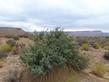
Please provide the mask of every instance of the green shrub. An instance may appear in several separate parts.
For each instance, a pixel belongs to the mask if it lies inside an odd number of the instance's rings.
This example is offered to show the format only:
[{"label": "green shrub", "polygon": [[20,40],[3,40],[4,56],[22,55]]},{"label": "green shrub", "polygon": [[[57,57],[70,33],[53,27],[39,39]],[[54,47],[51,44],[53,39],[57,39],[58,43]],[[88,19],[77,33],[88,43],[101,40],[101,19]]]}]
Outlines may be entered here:
[{"label": "green shrub", "polygon": [[31,34],[29,38],[35,42],[40,41],[44,38],[46,33],[44,32],[40,32],[40,33],[35,31],[33,34]]},{"label": "green shrub", "polygon": [[6,52],[10,52],[12,50],[12,46],[7,44],[1,44],[0,47],[0,51]]},{"label": "green shrub", "polygon": [[94,43],[93,46],[93,48],[98,49],[100,48],[100,44],[96,43]]},{"label": "green shrub", "polygon": [[37,35],[40,40],[36,41],[23,51],[20,58],[21,58],[21,59],[26,65],[31,72],[39,75],[48,73],[49,72],[53,69],[53,67],[57,66],[60,67],[71,66],[76,70],[80,71],[87,67],[87,60],[82,56],[80,54],[76,44],[75,41],[72,41],[72,38],[64,33],[64,32],[58,29],[54,30],[56,31],[45,32],[41,33],[42,34]]},{"label": "green shrub", "polygon": [[107,60],[109,60],[109,51],[106,51],[104,55],[104,58]]},{"label": "green shrub", "polygon": [[82,49],[83,50],[89,51],[87,50],[89,50],[89,46],[88,43],[83,43],[81,47]]}]

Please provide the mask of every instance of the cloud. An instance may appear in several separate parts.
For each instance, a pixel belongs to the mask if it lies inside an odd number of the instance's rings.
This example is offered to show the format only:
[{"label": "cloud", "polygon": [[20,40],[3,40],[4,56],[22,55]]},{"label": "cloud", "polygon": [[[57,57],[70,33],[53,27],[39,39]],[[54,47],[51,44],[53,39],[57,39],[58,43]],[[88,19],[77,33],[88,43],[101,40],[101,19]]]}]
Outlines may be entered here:
[{"label": "cloud", "polygon": [[57,26],[62,26],[64,29],[69,30],[67,29],[74,30],[91,30],[95,29],[105,31],[109,30],[108,25],[109,27],[109,4],[108,6],[109,0],[25,0],[0,0],[0,26],[10,26],[21,27],[25,30],[31,31],[36,30],[40,30],[48,28],[51,29],[55,28]]}]

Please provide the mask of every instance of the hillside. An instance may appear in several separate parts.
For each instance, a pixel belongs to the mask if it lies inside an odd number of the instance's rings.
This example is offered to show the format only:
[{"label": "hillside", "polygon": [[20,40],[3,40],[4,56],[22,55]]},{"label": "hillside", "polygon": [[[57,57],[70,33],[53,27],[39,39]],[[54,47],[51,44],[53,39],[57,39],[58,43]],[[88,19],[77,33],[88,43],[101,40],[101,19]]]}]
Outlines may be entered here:
[{"label": "hillside", "polygon": [[88,37],[93,36],[91,37],[98,36],[109,36],[109,33],[105,33],[101,31],[67,31],[66,33],[70,35],[77,36],[86,36]]},{"label": "hillside", "polygon": [[[0,51],[1,49],[0,56],[0,82],[109,82],[109,61],[104,58],[104,57],[109,49],[109,38],[105,37],[83,37],[76,38],[68,37],[69,36],[63,34],[64,32],[62,33],[63,35],[61,37],[60,35],[61,31],[59,31],[59,35],[57,36],[56,35],[56,39],[55,39],[53,34],[52,38],[50,34],[50,38],[44,35],[43,39],[41,39],[40,34],[34,37],[34,35],[26,38],[24,37],[19,37],[19,39],[15,39],[4,37],[0,37]],[[6,29],[5,27],[5,32],[15,31],[16,32],[21,32],[28,33],[21,29],[15,28],[8,28]],[[27,62],[29,59],[30,63],[27,64],[29,65],[33,65],[33,70],[34,68],[34,66],[36,66],[35,71],[29,70],[25,62],[24,64],[22,58],[24,58]],[[92,32],[89,33],[85,31],[86,32],[78,32],[81,33],[86,33],[84,36],[88,34],[88,36],[92,33],[95,36],[96,34],[97,33],[97,35],[104,34],[103,32]],[[8,46],[12,45],[6,42],[11,40],[12,43],[14,40],[15,45],[14,45],[10,47]],[[41,61],[40,65],[42,64],[41,68],[44,66],[43,69],[41,69],[37,68],[37,67],[39,64],[37,63]],[[77,69],[79,65],[79,67],[82,66],[83,68],[84,64],[86,66],[84,69],[78,70]],[[65,68],[58,67],[58,64],[63,66]],[[76,61],[71,63],[72,64],[70,67],[70,62],[73,60]],[[82,61],[81,57],[87,59]],[[71,32],[71,36],[72,34],[73,33],[79,33],[77,32]],[[85,41],[87,45],[83,46]],[[39,75],[37,74],[39,73],[43,73],[44,74]],[[44,43],[41,43],[42,40],[45,41]],[[50,65],[51,69],[49,70],[48,68]],[[49,43],[47,42],[46,46],[45,43],[47,41],[49,41]],[[76,52],[75,56],[72,55],[74,55],[74,51]],[[24,52],[26,53],[21,52],[25,50],[27,51]],[[64,56],[63,57],[63,52],[66,55]],[[66,64],[66,60],[68,60],[69,61]],[[30,50],[26,50],[28,47]],[[55,33],[57,35],[57,30]],[[68,66],[67,68],[67,64],[68,63],[69,63]],[[43,71],[43,70],[47,70],[44,72]],[[70,42],[70,46],[69,43],[66,42]],[[39,49],[37,46],[39,45]],[[109,51],[107,54],[109,55]],[[64,61],[65,59],[65,63],[64,65]],[[66,38],[63,37],[67,36]],[[61,38],[57,37],[59,36]],[[34,45],[31,44],[35,43],[34,44]],[[37,43],[40,43],[40,46],[39,44]],[[38,52],[40,51],[42,51],[42,52]],[[61,50],[62,52],[62,53],[60,52]],[[74,58],[76,59],[74,60],[73,58]],[[49,59],[50,61],[50,62],[48,61]],[[37,71],[36,72],[36,73],[33,72]],[[83,34],[78,34],[81,35]],[[77,43],[74,42],[76,41]],[[42,56],[45,55],[47,56]],[[33,60],[35,59],[36,61]],[[81,61],[80,63],[78,62]],[[54,64],[53,66],[51,65]],[[59,53],[58,51],[59,49]],[[56,51],[56,55],[55,53]],[[78,58],[79,56],[79,60]]]},{"label": "hillside", "polygon": [[17,28],[7,27],[0,27],[0,35],[1,37],[6,36],[27,36],[27,33],[23,30],[21,28]]}]

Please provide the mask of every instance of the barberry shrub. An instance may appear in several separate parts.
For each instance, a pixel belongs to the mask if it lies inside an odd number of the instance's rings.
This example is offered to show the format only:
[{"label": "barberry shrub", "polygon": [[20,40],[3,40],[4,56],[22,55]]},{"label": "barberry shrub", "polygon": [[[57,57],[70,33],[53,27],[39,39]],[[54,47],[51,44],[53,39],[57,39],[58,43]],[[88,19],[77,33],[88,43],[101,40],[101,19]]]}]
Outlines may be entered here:
[{"label": "barberry shrub", "polygon": [[43,32],[39,33],[36,35],[38,39],[39,40],[35,40],[33,41],[35,42],[30,45],[25,49],[23,51],[21,55],[21,57],[20,57],[23,62],[24,63],[25,63],[28,69],[33,73],[39,75],[46,74],[50,72],[53,68],[58,66],[58,67],[62,68],[60,67],[64,67],[66,66],[71,67],[76,70],[80,71],[87,67],[87,59],[80,55],[79,50],[76,43],[74,42],[76,41],[72,41],[72,38],[66,34],[61,30],[57,28],[55,30],[48,32]]}]

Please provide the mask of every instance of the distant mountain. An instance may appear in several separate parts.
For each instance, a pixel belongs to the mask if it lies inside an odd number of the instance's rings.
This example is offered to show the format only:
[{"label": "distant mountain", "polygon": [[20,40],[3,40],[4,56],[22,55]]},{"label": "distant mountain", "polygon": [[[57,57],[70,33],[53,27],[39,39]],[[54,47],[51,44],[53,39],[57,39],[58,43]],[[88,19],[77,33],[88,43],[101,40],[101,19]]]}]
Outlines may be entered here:
[{"label": "distant mountain", "polygon": [[[28,34],[30,33],[26,32],[20,28],[4,27],[0,27],[0,36],[10,36],[8,35],[13,36],[13,35],[16,36],[25,36],[23,35],[27,36],[27,34]],[[109,36],[109,33],[105,33],[101,31],[66,31],[64,32],[72,36],[76,36],[87,37],[102,36]]]},{"label": "distant mountain", "polygon": [[77,36],[84,36],[88,37],[101,36],[109,36],[109,33],[105,33],[101,31],[67,31],[66,33],[70,35]]},{"label": "distant mountain", "polygon": [[[91,37],[104,36],[109,36],[109,33],[105,33],[101,31],[65,31],[66,34],[73,36],[86,37]],[[36,33],[41,33],[39,31]]]}]

